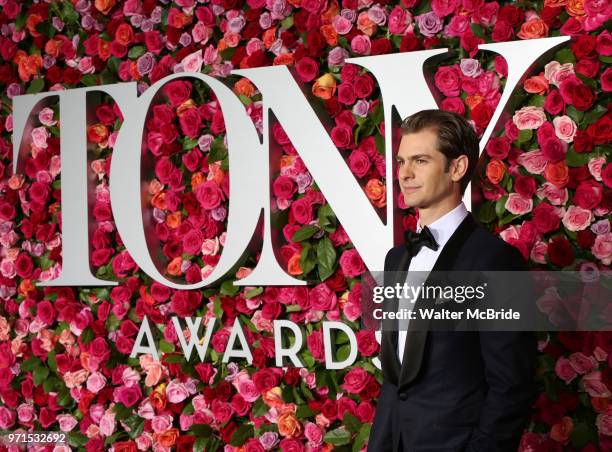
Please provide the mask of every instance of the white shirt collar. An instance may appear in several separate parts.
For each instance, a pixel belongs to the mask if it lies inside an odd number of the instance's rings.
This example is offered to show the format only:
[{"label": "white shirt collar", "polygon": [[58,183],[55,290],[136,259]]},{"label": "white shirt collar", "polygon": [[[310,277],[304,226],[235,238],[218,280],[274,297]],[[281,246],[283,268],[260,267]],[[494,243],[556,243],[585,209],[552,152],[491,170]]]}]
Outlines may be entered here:
[{"label": "white shirt collar", "polygon": [[[428,226],[438,244],[439,244],[442,248],[463,220],[469,213],[464,203],[460,202],[454,209],[448,212],[433,222]],[[420,232],[421,228],[420,221],[417,221],[417,232]]]}]

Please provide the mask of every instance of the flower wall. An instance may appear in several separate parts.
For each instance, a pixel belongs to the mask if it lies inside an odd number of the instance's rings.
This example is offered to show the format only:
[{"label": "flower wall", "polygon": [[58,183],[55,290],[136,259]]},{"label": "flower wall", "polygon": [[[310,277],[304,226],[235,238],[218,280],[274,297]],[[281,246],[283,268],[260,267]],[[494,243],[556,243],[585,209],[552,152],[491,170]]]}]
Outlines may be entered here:
[{"label": "flower wall", "polygon": [[[375,208],[386,206],[382,102],[374,77],[345,58],[446,47],[456,50],[455,57],[432,70],[439,107],[465,115],[482,136],[502,93],[508,68],[503,58],[477,49],[478,44],[568,35],[570,42],[526,77],[507,112],[510,118],[487,144],[473,187],[479,202],[473,212],[482,223],[520,250],[533,268],[576,270],[594,277],[609,269],[612,258],[612,172],[610,144],[612,137],[612,40],[609,27],[612,5],[606,0],[568,0],[505,2],[470,0],[401,1],[329,0],[30,1],[0,0],[0,245],[0,430],[67,431],[71,446],[91,450],[277,450],[290,451],[365,450],[382,378],[372,361],[380,350],[373,332],[360,328],[360,277],[367,269],[287,136],[277,123],[272,127],[272,140],[282,151],[272,183],[279,261],[289,274],[318,283],[305,287],[235,287],[232,282],[249,274],[258,259],[256,245],[230,278],[203,291],[178,291],[150,281],[127,253],[113,223],[108,188],[110,161],[123,117],[110,97],[91,95],[87,130],[91,195],[91,269],[98,278],[120,281],[116,288],[36,287],[34,282],[54,279],[61,271],[59,104],[52,102],[40,111],[28,140],[30,150],[19,173],[12,175],[12,97],[23,94],[134,81],[140,92],[172,72],[197,71],[228,80],[258,129],[262,133],[262,97],[250,80],[230,75],[231,69],[287,64],[332,120],[331,137]],[[144,137],[146,212],[152,219],[163,273],[192,284],[207,276],[218,262],[224,243],[230,191],[224,117],[213,94],[204,83],[181,79],[168,83],[149,111]],[[521,450],[612,450],[612,334],[604,332],[541,334],[538,378],[541,390]],[[357,332],[358,362],[342,371],[325,370],[321,321],[342,320]],[[171,316],[215,318],[217,323],[205,362],[184,360]],[[299,355],[307,368],[275,367],[272,320],[285,318],[301,324],[308,343]],[[253,352],[253,362],[221,363],[233,323],[239,318]],[[129,358],[144,314],[157,332],[161,362],[148,355]],[[397,199],[405,229],[415,228],[418,212]],[[336,336],[337,358],[348,356],[348,337]],[[552,298],[550,310],[567,310],[564,300]]]}]

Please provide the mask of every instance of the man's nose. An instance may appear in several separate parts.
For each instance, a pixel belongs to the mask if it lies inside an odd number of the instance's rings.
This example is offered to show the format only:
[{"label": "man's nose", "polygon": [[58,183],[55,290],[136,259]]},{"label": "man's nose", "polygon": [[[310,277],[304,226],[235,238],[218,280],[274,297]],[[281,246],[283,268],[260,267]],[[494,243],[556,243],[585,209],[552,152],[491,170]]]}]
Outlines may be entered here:
[{"label": "man's nose", "polygon": [[410,178],[414,177],[414,172],[412,166],[407,162],[398,167],[398,175],[400,179],[403,179]]}]

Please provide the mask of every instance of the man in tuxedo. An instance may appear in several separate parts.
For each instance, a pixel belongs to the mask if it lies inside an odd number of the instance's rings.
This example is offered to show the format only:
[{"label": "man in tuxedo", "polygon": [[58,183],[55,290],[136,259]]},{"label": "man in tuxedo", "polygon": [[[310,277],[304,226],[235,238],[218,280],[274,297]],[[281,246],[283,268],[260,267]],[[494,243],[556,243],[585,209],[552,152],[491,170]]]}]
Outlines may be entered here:
[{"label": "man in tuxedo", "polygon": [[[368,446],[368,452],[460,452],[477,452],[516,451],[535,396],[534,378],[537,342],[533,332],[481,331],[443,331],[411,330],[409,323],[407,331],[383,331],[380,356],[383,374],[383,382]],[[401,127],[402,137],[396,157],[400,187],[406,204],[418,209],[417,233],[407,233],[407,243],[393,248],[386,254],[385,272],[398,272],[405,279],[411,272],[527,270],[524,259],[518,250],[490,232],[477,222],[461,200],[479,159],[479,142],[470,124],[462,117],[454,113],[437,110],[424,110],[405,119]]]}]

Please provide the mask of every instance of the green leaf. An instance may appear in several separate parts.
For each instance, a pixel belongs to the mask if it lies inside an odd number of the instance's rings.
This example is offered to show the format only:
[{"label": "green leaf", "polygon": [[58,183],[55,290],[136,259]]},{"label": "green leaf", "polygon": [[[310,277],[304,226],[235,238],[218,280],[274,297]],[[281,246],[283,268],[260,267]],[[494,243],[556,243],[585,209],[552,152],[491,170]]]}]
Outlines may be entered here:
[{"label": "green leaf", "polygon": [[380,155],[384,157],[385,153],[385,146],[384,139],[381,134],[376,134],[375,139],[375,141],[376,147]]},{"label": "green leaf", "polygon": [[[332,270],[336,260],[336,252],[331,241],[328,237],[324,237],[317,243],[317,260],[321,270],[323,270],[326,274],[329,273],[327,276],[328,278],[334,270]],[[321,275],[321,280],[327,279]]]},{"label": "green leaf", "polygon": [[300,259],[300,267],[302,268],[304,276],[308,273],[313,270],[316,264],[316,260],[314,251],[311,246],[304,246],[301,252]]},{"label": "green leaf", "polygon": [[342,346],[338,348],[336,355],[336,360],[338,361],[342,361],[346,360],[349,356],[351,349],[350,350],[350,345],[342,345]]},{"label": "green leaf", "polygon": [[574,447],[580,450],[586,446],[590,442],[596,440],[596,436],[593,428],[590,428],[587,424],[583,422],[579,422],[574,425],[571,436],[571,442]]},{"label": "green leaf", "polygon": [[505,204],[508,198],[508,195],[504,195],[496,201],[495,208],[495,212],[498,218],[502,218],[504,215],[506,211],[505,206]]},{"label": "green leaf", "polygon": [[350,432],[343,426],[335,429],[328,432],[324,437],[324,441],[329,444],[336,445],[344,445],[349,444],[351,437]]},{"label": "green leaf", "polygon": [[51,370],[55,373],[57,373],[56,354],[57,353],[53,350],[52,350],[48,353],[47,358],[47,364]]},{"label": "green leaf", "polygon": [[96,74],[87,74],[82,77],[81,82],[86,86],[94,86],[98,85],[98,75]]},{"label": "green leaf", "polygon": [[89,327],[82,331],[81,335],[81,339],[83,343],[87,344],[91,342],[94,338],[95,334],[92,329]]},{"label": "green leaf", "polygon": [[584,113],[582,121],[580,125],[582,127],[591,124],[595,122],[607,112],[607,108],[601,105],[597,104],[594,108]]},{"label": "green leaf", "polygon": [[34,369],[33,374],[33,381],[35,386],[38,386],[42,384],[48,376],[49,374],[49,370],[47,367],[41,366]]},{"label": "green leaf", "polygon": [[560,63],[563,64],[570,63],[574,63],[576,62],[575,57],[572,51],[569,47],[566,47],[555,53],[555,55],[554,59]]},{"label": "green leaf", "polygon": [[285,18],[285,19],[281,21],[281,25],[284,30],[286,30],[290,29],[293,25],[294,21],[293,20],[293,16],[290,15]]},{"label": "green leaf", "polygon": [[22,371],[32,371],[37,368],[41,366],[42,366],[42,362],[39,358],[34,356],[26,360],[21,364],[20,369]]},{"label": "green leaf", "polygon": [[311,409],[308,405],[304,404],[297,406],[296,413],[295,413],[297,418],[300,419],[307,419],[311,417],[314,417],[317,413]]},{"label": "green leaf", "polygon": [[578,110],[573,106],[572,107],[571,105],[566,108],[566,112],[568,116],[578,124],[580,123],[583,117],[584,113]]},{"label": "green leaf", "polygon": [[257,296],[262,294],[264,290],[263,287],[257,287],[247,291],[244,296],[245,299],[249,299]]},{"label": "green leaf", "polygon": [[128,52],[128,58],[132,59],[136,59],[142,55],[146,52],[146,48],[143,46],[133,46]]},{"label": "green leaf", "polygon": [[194,444],[194,451],[197,452],[205,452],[206,440],[205,438],[198,438]]},{"label": "green leaf", "polygon": [[533,135],[533,131],[529,129],[525,129],[527,130],[521,130],[519,133],[518,142],[519,144],[523,144],[527,143],[532,139]]},{"label": "green leaf", "polygon": [[227,149],[223,143],[223,138],[219,135],[211,144],[210,151],[208,157],[208,162],[211,163],[223,160],[227,155]]},{"label": "green leaf", "polygon": [[113,410],[116,414],[115,418],[118,420],[121,420],[126,418],[133,414],[131,408],[127,407],[121,403],[117,403],[113,406]]},{"label": "green leaf", "polygon": [[241,289],[240,286],[235,286],[233,280],[226,280],[221,284],[220,293],[223,295],[231,296],[235,296]]},{"label": "green leaf", "polygon": [[43,78],[39,77],[39,78],[32,80],[27,90],[26,89],[26,94],[35,94],[40,92],[43,90],[45,83]]},{"label": "green leaf", "polygon": [[347,411],[344,415],[343,420],[343,424],[350,432],[355,433],[359,431],[362,425],[361,421]]},{"label": "green leaf", "polygon": [[612,56],[608,56],[600,55],[599,58],[599,60],[607,64],[612,64]]},{"label": "green leaf", "polygon": [[490,223],[496,219],[495,205],[491,202],[487,202],[480,206],[478,213],[478,218],[481,223]]},{"label": "green leaf", "polygon": [[566,153],[566,162],[568,166],[573,167],[580,167],[587,164],[591,157],[590,153],[577,153],[571,146]]},{"label": "green leaf", "polygon": [[49,378],[49,377],[44,380],[43,384],[43,388],[44,390],[47,394],[55,390],[56,386],[59,382],[58,378],[53,377]]},{"label": "green leaf", "polygon": [[159,350],[163,352],[164,353],[171,353],[175,351],[174,345],[168,342],[163,339],[162,338],[159,342]]},{"label": "green leaf", "polygon": [[530,100],[529,103],[530,106],[543,107],[545,99],[544,96],[538,95],[533,95]]},{"label": "green leaf", "polygon": [[482,26],[478,25],[479,24],[472,23],[471,25],[471,29],[474,35],[478,37],[484,38],[485,36],[485,32]]},{"label": "green leaf", "polygon": [[68,433],[68,436],[70,444],[74,446],[82,446],[86,445],[89,441],[89,438],[85,435],[79,432],[78,432],[73,431]]},{"label": "green leaf", "polygon": [[251,410],[254,417],[259,417],[263,416],[268,412],[269,408],[265,403],[262,398],[258,398],[255,402]]},{"label": "green leaf", "polygon": [[358,452],[362,449],[365,442],[370,436],[371,424],[363,424],[356,437],[355,437],[352,449],[352,452]]},{"label": "green leaf", "polygon": [[210,437],[212,433],[212,429],[209,425],[203,424],[192,424],[189,429],[190,431],[194,433],[195,436],[202,438],[206,438]]},{"label": "green leaf", "polygon": [[311,225],[305,225],[299,229],[293,234],[292,239],[293,242],[300,242],[305,240],[313,236],[319,229],[318,227]]},{"label": "green leaf", "polygon": [[183,149],[186,150],[190,150],[194,148],[194,147],[198,145],[198,140],[187,137],[185,137],[183,143]]}]

